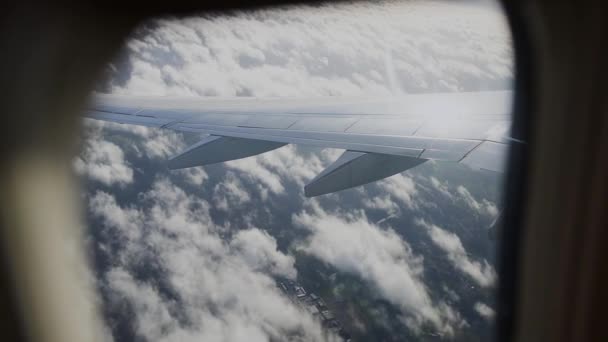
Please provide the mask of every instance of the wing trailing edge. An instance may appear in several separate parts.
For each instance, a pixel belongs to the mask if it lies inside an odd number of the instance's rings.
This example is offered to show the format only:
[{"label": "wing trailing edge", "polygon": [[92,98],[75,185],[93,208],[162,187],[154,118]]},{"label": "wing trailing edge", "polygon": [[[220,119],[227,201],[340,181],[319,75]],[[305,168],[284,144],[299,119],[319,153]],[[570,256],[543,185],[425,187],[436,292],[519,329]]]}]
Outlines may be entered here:
[{"label": "wing trailing edge", "polygon": [[178,155],[172,158],[168,162],[168,169],[179,169],[212,164],[248,157],[276,149],[285,145],[284,143],[260,140],[218,136],[209,136],[188,148]]},{"label": "wing trailing edge", "polygon": [[313,179],[310,183],[305,186],[305,196],[312,197],[334,192],[354,187],[365,184],[391,176],[416,166],[426,161],[425,159],[384,154],[370,153],[351,151],[347,150],[332,164]]}]

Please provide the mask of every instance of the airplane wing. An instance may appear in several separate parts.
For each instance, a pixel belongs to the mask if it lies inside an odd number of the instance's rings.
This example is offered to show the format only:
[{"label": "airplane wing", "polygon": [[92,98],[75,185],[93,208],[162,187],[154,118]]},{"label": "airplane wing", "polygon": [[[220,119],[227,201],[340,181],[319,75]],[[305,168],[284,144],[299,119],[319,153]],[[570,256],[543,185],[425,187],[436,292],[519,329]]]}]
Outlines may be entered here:
[{"label": "airplane wing", "polygon": [[177,169],[212,164],[251,156],[269,151],[288,144],[301,144],[347,150],[336,161],[305,186],[305,194],[310,197],[337,191],[364,184],[390,176],[416,166],[428,160],[459,162],[474,168],[502,172],[509,143],[517,140],[509,138],[512,94],[509,90],[492,92],[478,92],[406,95],[388,98],[343,98],[333,97],[313,99],[201,98],[142,97],[111,95],[97,95],[84,116],[100,120],[206,134],[205,138],[169,160],[168,168]]}]

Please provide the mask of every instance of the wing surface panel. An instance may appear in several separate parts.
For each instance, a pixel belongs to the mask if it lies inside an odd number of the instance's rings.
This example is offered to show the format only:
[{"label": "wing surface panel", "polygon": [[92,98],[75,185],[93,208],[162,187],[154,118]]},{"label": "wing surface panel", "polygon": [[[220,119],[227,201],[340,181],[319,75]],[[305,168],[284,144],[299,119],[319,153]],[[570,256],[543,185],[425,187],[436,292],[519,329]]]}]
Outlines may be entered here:
[{"label": "wing surface panel", "polygon": [[489,141],[484,141],[464,157],[461,162],[473,168],[497,172],[502,172],[504,169],[508,151],[508,145],[506,144]]},{"label": "wing surface panel", "polygon": [[[333,166],[338,169],[323,174],[310,184],[310,194],[323,192],[327,189],[337,189],[346,183],[358,185],[363,180],[373,181],[388,176],[389,171],[403,170],[429,160],[460,162],[471,167],[499,172],[503,170],[509,142],[511,101],[511,91],[406,95],[398,98],[372,99],[359,98],[283,99],[236,98],[230,99],[205,98],[136,97],[109,95],[97,96],[85,116],[100,120],[212,135],[172,159],[169,163],[170,168],[188,167],[241,158],[265,152],[290,143],[349,150]],[[338,176],[350,169],[351,180],[347,182]],[[384,171],[387,175],[378,178]]]},{"label": "wing surface panel", "polygon": [[286,144],[268,141],[216,136],[210,136],[198,142],[168,161],[168,165],[169,169],[179,169],[212,164],[248,157],[269,151],[283,146]]}]

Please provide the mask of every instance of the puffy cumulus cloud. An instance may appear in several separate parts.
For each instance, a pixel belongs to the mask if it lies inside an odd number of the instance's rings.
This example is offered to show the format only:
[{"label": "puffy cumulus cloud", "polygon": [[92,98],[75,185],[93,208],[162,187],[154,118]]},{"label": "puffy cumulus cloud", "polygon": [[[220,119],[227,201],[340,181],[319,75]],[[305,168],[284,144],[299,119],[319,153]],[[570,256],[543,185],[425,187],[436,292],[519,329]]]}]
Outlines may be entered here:
[{"label": "puffy cumulus cloud", "polygon": [[[102,249],[112,261],[109,269],[100,276],[101,287],[109,299],[106,305],[122,308],[129,307],[133,314],[122,318],[130,320],[137,336],[151,341],[265,341],[274,340],[317,341],[332,340],[309,315],[290,302],[277,288],[271,275],[295,278],[294,258],[278,251],[275,239],[257,228],[249,228],[232,234],[223,227],[216,226],[210,218],[208,202],[188,194],[166,179],[157,179],[149,190],[142,194],[137,207],[120,205],[111,194],[99,191],[93,195],[89,202],[90,213],[101,220],[106,235],[111,239]],[[145,278],[150,268],[155,268],[154,279]]]},{"label": "puffy cumulus cloud", "polygon": [[442,182],[435,177],[430,175],[429,179],[431,186],[437,191],[443,195],[450,199],[453,199],[453,194],[449,191],[449,186],[447,182],[448,181]]},{"label": "puffy cumulus cloud", "polygon": [[178,132],[156,128],[109,122],[104,122],[95,120],[85,119],[85,127],[86,127],[97,133],[90,133],[88,130],[84,138],[88,140],[93,137],[102,137],[105,132],[119,133],[133,137],[132,141],[135,142],[134,146],[130,146],[138,157],[145,157],[151,159],[165,159],[177,153],[186,148],[186,145],[182,134]]},{"label": "puffy cumulus cloud", "polygon": [[391,199],[391,197],[387,195],[382,196],[365,196],[363,200],[363,204],[366,208],[375,209],[386,211],[389,215],[393,215],[399,212],[399,205]]},{"label": "puffy cumulus cloud", "polygon": [[275,152],[268,152],[262,156],[251,157],[227,162],[224,164],[227,168],[239,171],[239,175],[244,176],[257,183],[263,198],[267,197],[269,192],[276,194],[283,194],[285,189],[281,177],[266,166],[261,160],[266,157],[266,154]]},{"label": "puffy cumulus cloud", "polygon": [[481,201],[477,201],[467,189],[463,186],[457,186],[457,192],[460,196],[460,197],[468,206],[470,208],[479,214],[486,215],[491,218],[496,218],[498,214],[498,209],[494,203],[486,199],[482,199]]},{"label": "puffy cumulus cloud", "polygon": [[293,257],[281,253],[277,253],[277,245],[275,240],[267,233],[257,229],[246,229],[238,232],[233,238],[230,243],[232,250],[242,256],[243,258],[253,270],[262,270],[268,273],[284,276],[295,280],[297,272],[294,267],[295,261]]},{"label": "puffy cumulus cloud", "polygon": [[456,302],[460,301],[460,297],[454,290],[450,289],[447,285],[443,284],[442,287],[443,291],[445,292],[451,302]]},{"label": "puffy cumulus cloud", "polygon": [[377,182],[377,186],[383,191],[387,193],[395,200],[411,209],[416,209],[421,200],[416,197],[418,193],[414,180],[406,174],[398,174]]},{"label": "puffy cumulus cloud", "polygon": [[344,151],[335,149],[326,149],[317,154],[312,154],[306,155],[297,153],[297,148],[292,145],[288,145],[272,153],[262,155],[256,160],[275,172],[283,178],[289,178],[302,188],[307,181],[313,178],[328,165],[329,162],[332,162]]},{"label": "puffy cumulus cloud", "polygon": [[143,215],[137,208],[123,208],[118,205],[112,195],[102,191],[98,191],[95,195],[89,198],[89,207],[92,214],[103,218],[105,224],[111,227],[120,227],[120,229],[113,229],[114,238],[124,244],[131,245],[136,244],[142,237],[142,232],[141,227],[143,224]]},{"label": "puffy cumulus cloud", "polygon": [[73,164],[75,170],[77,174],[81,175],[100,182],[106,185],[112,185],[117,184],[122,186],[132,183],[133,179],[133,170],[125,158],[123,150],[117,145],[111,142],[104,140],[99,130],[91,130],[84,141],[80,154],[74,159]]},{"label": "puffy cumulus cloud", "polygon": [[407,242],[403,240],[391,229],[384,230],[369,222],[362,212],[354,212],[337,215],[328,214],[316,204],[312,204],[309,210],[294,215],[292,219],[295,225],[309,230],[312,234],[298,248],[343,271],[356,274],[377,289],[380,295],[402,310],[404,322],[415,332],[420,332],[424,325],[430,326],[451,337],[459,327],[467,325],[458,312],[445,303],[433,301],[423,279],[423,258],[414,254]]},{"label": "puffy cumulus cloud", "polygon": [[217,208],[227,211],[236,206],[249,202],[251,198],[247,190],[243,186],[241,180],[235,176],[233,172],[228,172],[226,176],[222,182],[217,184],[214,188],[213,197],[213,202]]},{"label": "puffy cumulus cloud", "polygon": [[148,128],[146,132],[147,133],[145,137],[143,137],[143,148],[148,158],[166,159],[180,152],[186,148],[182,137],[179,133],[172,131],[153,128]]},{"label": "puffy cumulus cloud", "polygon": [[241,176],[244,176],[255,182],[260,189],[262,194],[266,194],[269,192],[275,194],[284,194],[285,186],[285,182],[292,182],[298,185],[302,189],[305,183],[311,179],[337,158],[342,150],[330,149],[325,149],[318,153],[312,153],[308,154],[298,153],[297,148],[292,145],[288,145],[275,150],[254,157],[236,160],[225,163],[226,167],[233,170],[237,170]]},{"label": "puffy cumulus cloud", "polygon": [[192,167],[184,169],[177,170],[173,170],[172,173],[183,176],[183,177],[189,184],[193,185],[198,186],[202,185],[204,181],[208,179],[208,176],[203,167]]},{"label": "puffy cumulus cloud", "polygon": [[[123,186],[133,182],[134,171],[126,155],[131,153],[139,158],[156,159],[164,160],[184,149],[186,145],[181,133],[161,129],[99,121],[86,119],[83,126],[85,133],[83,137],[83,143],[79,155],[74,159],[73,164],[76,173],[107,185],[117,184]],[[192,169],[174,171],[188,182],[194,185],[201,185],[208,176],[202,168],[190,168]],[[113,139],[108,135],[117,133],[131,138],[128,143],[120,139]]]},{"label": "puffy cumulus cloud", "polygon": [[157,20],[131,39],[127,47],[129,75],[123,75],[111,88],[113,92],[159,95],[229,96],[310,96],[376,94],[383,95],[405,91],[448,91],[507,88],[512,77],[512,53],[509,33],[504,17],[492,6],[445,2],[399,1],[385,1],[380,3],[361,2],[323,6],[322,10],[314,7],[295,7],[173,20]]},{"label": "puffy cumulus cloud", "polygon": [[429,185],[432,190],[441,194],[450,200],[455,204],[461,205],[464,204],[464,207],[472,210],[475,214],[495,220],[496,220],[499,214],[499,210],[495,203],[484,198],[477,200],[464,185],[459,185],[455,187],[451,186],[447,180],[442,181],[433,176],[425,177],[417,174],[416,181],[423,182]]},{"label": "puffy cumulus cloud", "polygon": [[429,223],[422,219],[416,219],[415,223],[426,229],[427,232],[434,244],[444,251],[452,264],[459,270],[468,276],[478,284],[483,287],[492,286],[496,280],[496,273],[493,267],[485,260],[482,262],[471,260],[460,239],[456,234],[447,231],[433,224]]},{"label": "puffy cumulus cloud", "polygon": [[492,308],[485,304],[480,302],[476,302],[474,305],[474,309],[479,315],[485,319],[490,320],[494,319],[495,313],[495,312]]},{"label": "puffy cumulus cloud", "polygon": [[[155,128],[107,122],[85,119],[83,127],[85,131],[83,135],[83,145],[79,154],[73,161],[75,171],[80,175],[103,183],[107,185],[123,185],[132,183],[134,174],[133,164],[141,158],[159,161],[163,161],[185,149],[187,145],[182,134],[177,132]],[[174,176],[182,179],[190,185],[201,186],[209,177],[203,167],[190,168],[170,171]],[[115,136],[121,136],[117,140]]]}]

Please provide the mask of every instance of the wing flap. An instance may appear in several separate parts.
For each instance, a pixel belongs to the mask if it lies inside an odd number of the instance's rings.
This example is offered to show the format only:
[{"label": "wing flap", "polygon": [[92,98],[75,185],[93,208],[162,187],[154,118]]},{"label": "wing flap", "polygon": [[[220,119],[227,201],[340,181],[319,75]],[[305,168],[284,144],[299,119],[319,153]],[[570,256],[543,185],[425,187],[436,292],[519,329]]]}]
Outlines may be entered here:
[{"label": "wing flap", "polygon": [[391,176],[416,166],[426,161],[426,159],[415,158],[411,157],[404,157],[382,154],[357,152],[355,151],[345,151],[339,158],[305,186],[305,196],[312,197],[334,192],[354,187],[365,184]]},{"label": "wing flap", "polygon": [[179,169],[212,164],[232,160],[244,158],[262,153],[284,146],[286,144],[261,140],[256,140],[228,137],[214,136],[210,136],[193,145],[178,155],[172,158],[168,162],[169,169]]}]

